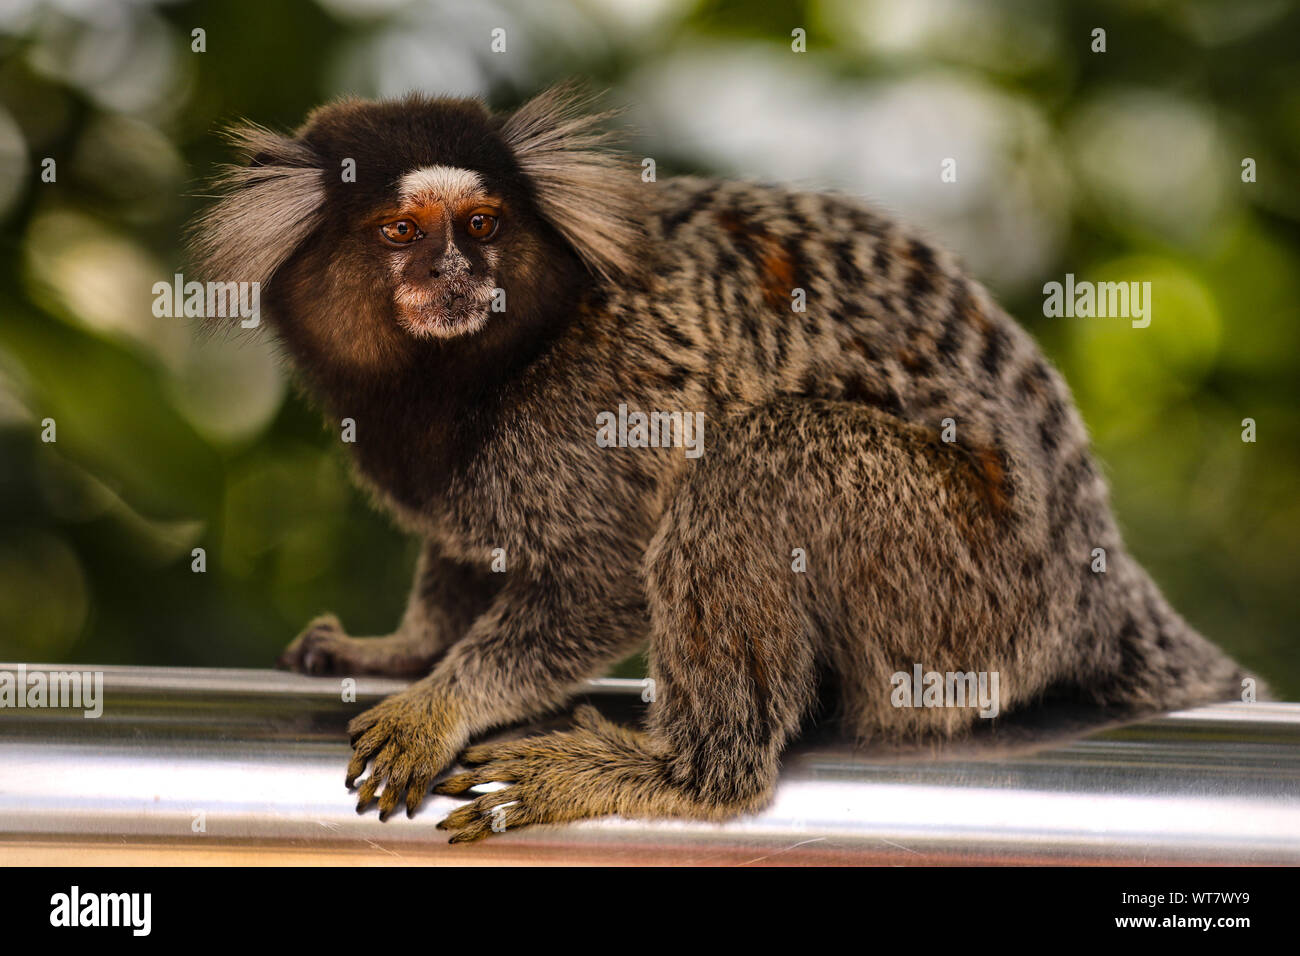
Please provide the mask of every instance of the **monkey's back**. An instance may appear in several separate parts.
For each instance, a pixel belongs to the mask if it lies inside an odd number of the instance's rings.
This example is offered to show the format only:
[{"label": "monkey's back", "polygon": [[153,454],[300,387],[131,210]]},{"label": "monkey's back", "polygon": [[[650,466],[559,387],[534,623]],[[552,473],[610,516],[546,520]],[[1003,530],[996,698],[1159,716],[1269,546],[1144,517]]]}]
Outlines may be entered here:
[{"label": "monkey's back", "polygon": [[710,393],[721,403],[751,403],[790,396],[859,402],[939,432],[950,419],[950,438],[1005,475],[999,494],[1010,501],[1021,494],[1020,515],[1027,518],[1060,481],[1073,502],[1094,501],[1105,510],[1105,487],[1091,461],[1086,432],[1066,385],[1032,340],[950,256],[887,216],[850,197],[734,182],[679,178],[663,184],[652,223],[654,298],[661,303],[660,316],[707,357]]},{"label": "monkey's back", "polygon": [[[1170,705],[1223,694],[1238,674],[1232,663],[1177,616],[1139,565],[1127,554],[1108,503],[1108,493],[1068,387],[1029,335],[949,255],[891,218],[850,197],[738,182],[685,178],[660,183],[650,225],[651,281],[647,319],[667,338],[666,349],[694,353],[705,373],[704,389],[717,410],[796,398],[866,405],[931,435],[967,478],[953,500],[964,494],[991,515],[993,531],[973,547],[975,555],[1018,579],[1024,606],[1002,616],[1003,625],[1016,620],[1036,633],[1013,654],[1018,668],[1051,683],[1073,684],[1100,699],[1144,706]],[[1106,574],[1092,568],[1098,548],[1109,557]],[[954,490],[936,484],[936,496]]]}]

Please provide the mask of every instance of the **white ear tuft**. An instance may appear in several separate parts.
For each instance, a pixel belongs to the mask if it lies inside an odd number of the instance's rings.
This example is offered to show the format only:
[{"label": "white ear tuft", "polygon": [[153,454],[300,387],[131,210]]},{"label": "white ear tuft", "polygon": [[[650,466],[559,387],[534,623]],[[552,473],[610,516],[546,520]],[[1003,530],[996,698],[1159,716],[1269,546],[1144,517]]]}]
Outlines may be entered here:
[{"label": "white ear tuft", "polygon": [[249,157],[249,165],[228,166],[213,180],[221,198],[195,221],[190,234],[190,253],[209,281],[257,281],[264,289],[287,259],[323,220],[324,174],[315,155],[306,145],[249,123],[227,131],[228,138]]},{"label": "white ear tuft", "polygon": [[586,265],[610,281],[639,271],[638,248],[644,234],[641,210],[640,180],[635,168],[624,157],[609,148],[616,137],[602,127],[613,112],[591,113],[595,98],[575,83],[556,85],[527,102],[505,120],[501,133],[527,178],[531,181],[540,211],[571,245]]}]

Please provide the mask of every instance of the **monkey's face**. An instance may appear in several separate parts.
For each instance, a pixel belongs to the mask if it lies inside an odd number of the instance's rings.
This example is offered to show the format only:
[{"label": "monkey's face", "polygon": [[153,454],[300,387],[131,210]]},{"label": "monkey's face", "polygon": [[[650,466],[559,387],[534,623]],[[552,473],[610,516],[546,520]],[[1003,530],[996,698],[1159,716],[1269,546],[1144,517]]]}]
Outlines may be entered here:
[{"label": "monkey's face", "polygon": [[401,101],[346,101],[317,111],[299,136],[324,169],[341,171],[327,178],[319,251],[304,268],[325,276],[302,284],[306,302],[325,292],[332,315],[300,308],[292,318],[314,335],[347,335],[353,343],[330,348],[359,350],[386,341],[399,350],[394,333],[409,340],[445,340],[472,335],[491,323],[512,327],[537,307],[551,274],[572,254],[535,208],[532,186],[525,180],[493,117],[474,101],[411,97]]},{"label": "monkey's face", "polygon": [[392,284],[396,321],[410,334],[419,337],[449,337],[478,331],[488,320],[495,293],[499,312],[505,307],[496,277],[502,261],[501,233],[510,229],[504,198],[487,188],[481,175],[469,169],[431,164],[405,173],[398,183],[397,202],[377,214],[366,226],[373,232],[373,240],[383,252]]},{"label": "monkey's face", "polygon": [[197,223],[195,249],[205,271],[216,278],[255,281],[267,286],[268,313],[282,338],[305,363],[372,370],[410,363],[454,340],[474,338],[498,345],[515,335],[534,335],[563,318],[589,282],[634,274],[640,230],[632,183],[619,160],[599,150],[603,137],[574,112],[568,93],[545,93],[511,115],[490,114],[478,101],[411,95],[397,101],[342,100],[315,111],[291,139],[251,125],[233,131],[251,159],[224,176],[225,195]]}]

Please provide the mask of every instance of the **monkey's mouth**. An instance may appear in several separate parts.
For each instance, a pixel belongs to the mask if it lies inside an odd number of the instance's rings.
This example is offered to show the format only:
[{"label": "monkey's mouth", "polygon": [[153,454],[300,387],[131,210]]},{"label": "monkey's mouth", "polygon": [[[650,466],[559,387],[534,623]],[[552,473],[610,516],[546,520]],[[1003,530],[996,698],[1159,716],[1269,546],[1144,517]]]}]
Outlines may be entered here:
[{"label": "monkey's mouth", "polygon": [[481,328],[488,319],[492,293],[492,283],[448,282],[435,287],[423,287],[401,286],[395,298],[397,322],[411,335],[422,338],[431,337],[448,338],[472,333]]}]

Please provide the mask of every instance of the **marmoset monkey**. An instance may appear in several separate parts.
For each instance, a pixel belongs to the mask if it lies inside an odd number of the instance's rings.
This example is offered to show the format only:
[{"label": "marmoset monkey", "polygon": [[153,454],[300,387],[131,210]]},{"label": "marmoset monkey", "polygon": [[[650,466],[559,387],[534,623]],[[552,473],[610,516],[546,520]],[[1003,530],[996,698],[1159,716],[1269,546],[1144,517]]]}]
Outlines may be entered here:
[{"label": "marmoset monkey", "polygon": [[[1243,671],[1181,619],[1124,547],[1068,387],[1028,336],[948,255],[862,203],[846,197],[690,177],[650,183],[614,149],[587,96],[561,86],[502,116],[469,99],[344,100],[318,109],[291,138],[249,125],[234,131],[250,160],[225,174],[223,196],[195,225],[195,250],[212,280],[260,282],[266,316],[331,423],[353,419],[358,479],[424,544],[405,616],[392,636],[355,639],[332,616],[318,619],[286,650],[280,664],[308,673],[423,675],[409,687],[352,720],[348,787],[361,778],[358,808],[416,811],[431,784],[460,758],[470,768],[435,787],[452,795],[495,780],[510,786],[468,802],[441,823],[460,843],[505,828],[609,814],[718,818],[762,806],[772,793],[782,752],[828,695],[840,727],[858,739],[961,735],[980,719],[972,707],[898,707],[890,700],[897,671],[998,672],[1003,712],[1060,691],[1130,714],[1240,696]],[[476,734],[550,712],[647,639],[656,692],[644,730],[619,726],[582,707],[571,730],[467,749]]]}]

